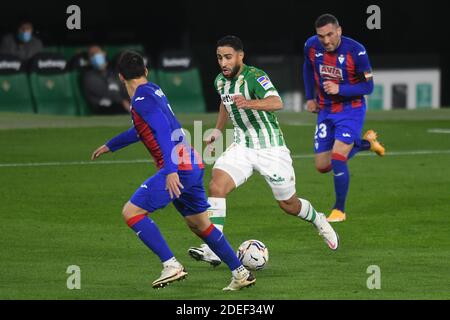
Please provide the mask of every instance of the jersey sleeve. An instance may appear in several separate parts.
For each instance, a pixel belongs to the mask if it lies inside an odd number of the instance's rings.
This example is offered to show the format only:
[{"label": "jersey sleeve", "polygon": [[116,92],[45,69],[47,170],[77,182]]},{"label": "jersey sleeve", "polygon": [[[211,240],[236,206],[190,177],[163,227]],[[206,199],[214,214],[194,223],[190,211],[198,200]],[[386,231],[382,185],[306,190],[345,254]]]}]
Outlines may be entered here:
[{"label": "jersey sleeve", "polygon": [[340,85],[339,90],[339,95],[349,97],[356,96],[372,94],[374,86],[371,66],[369,60],[367,52],[365,48],[360,44],[356,49],[353,54],[355,62],[356,73],[358,78],[359,78],[359,82],[355,84],[346,84]]},{"label": "jersey sleeve", "polygon": [[[172,139],[172,135],[170,123],[166,116],[161,109],[165,107],[160,105],[164,102],[158,97],[151,95],[146,95],[143,100],[138,101],[134,101],[133,106],[134,110],[141,116],[151,129],[160,148],[164,162],[163,166],[159,172],[166,175],[178,171],[178,166],[175,147],[175,143]],[[172,152],[174,155],[172,158]]]},{"label": "jersey sleeve", "polygon": [[259,99],[263,99],[272,96],[280,96],[277,90],[266,73],[261,70],[257,70],[251,75],[250,84],[250,91],[253,91],[254,96]]},{"label": "jersey sleeve", "polygon": [[124,132],[116,136],[107,142],[106,145],[110,150],[112,152],[114,152],[140,140],[139,136],[134,127],[131,127],[131,128]]},{"label": "jersey sleeve", "polygon": [[314,99],[315,90],[314,87],[315,83],[314,82],[314,72],[312,63],[309,57],[309,52],[310,46],[309,48],[308,42],[306,42],[304,48],[304,57],[303,72],[303,76],[305,91],[305,96],[306,100],[310,100]]},{"label": "jersey sleeve", "polygon": [[372,72],[372,68],[369,59],[368,54],[364,46],[360,45],[355,52],[355,57],[356,71],[362,81],[367,81],[365,82],[371,81],[373,77]]}]

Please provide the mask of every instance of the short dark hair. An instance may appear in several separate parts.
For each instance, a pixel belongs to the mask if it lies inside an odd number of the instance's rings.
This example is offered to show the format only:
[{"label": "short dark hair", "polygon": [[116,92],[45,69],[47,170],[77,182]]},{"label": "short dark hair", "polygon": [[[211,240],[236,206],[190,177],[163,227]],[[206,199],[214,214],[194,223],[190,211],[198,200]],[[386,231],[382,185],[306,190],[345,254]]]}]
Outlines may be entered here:
[{"label": "short dark hair", "polygon": [[217,41],[217,47],[219,47],[226,46],[231,47],[236,51],[243,51],[244,47],[243,48],[243,43],[240,38],[237,37],[232,35],[228,35],[223,37]]},{"label": "short dark hair", "polygon": [[337,26],[339,26],[339,23],[337,19],[334,15],[330,14],[323,14],[316,19],[315,24],[315,28],[320,28],[328,24],[333,24]]},{"label": "short dark hair", "polygon": [[127,50],[122,53],[119,58],[117,65],[117,69],[119,73],[123,76],[125,80],[136,79],[145,76],[145,72],[146,68],[143,58],[139,53],[132,51]]}]

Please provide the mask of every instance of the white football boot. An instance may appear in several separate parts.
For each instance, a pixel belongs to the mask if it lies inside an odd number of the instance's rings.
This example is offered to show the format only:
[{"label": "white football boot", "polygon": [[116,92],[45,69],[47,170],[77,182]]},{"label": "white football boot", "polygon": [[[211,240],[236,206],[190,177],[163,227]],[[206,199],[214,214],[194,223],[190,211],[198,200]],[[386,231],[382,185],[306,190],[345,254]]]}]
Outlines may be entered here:
[{"label": "white football boot", "polygon": [[222,289],[225,291],[236,291],[254,285],[256,281],[256,279],[253,274],[249,271],[247,269],[243,268],[243,270],[239,272],[234,276],[232,278],[231,283],[226,287]]},{"label": "white football boot", "polygon": [[170,265],[163,267],[161,274],[161,276],[152,283],[153,288],[157,289],[158,288],[162,288],[166,286],[170,283],[175,281],[179,281],[185,279],[188,273],[186,271],[183,266],[179,263],[178,263],[174,265]]},{"label": "white football boot", "polygon": [[317,216],[316,219],[313,224],[314,224],[318,231],[320,236],[321,236],[331,250],[337,250],[339,246],[339,237],[338,235],[327,220],[325,215],[323,213],[317,212]]},{"label": "white football boot", "polygon": [[199,247],[192,247],[188,249],[188,252],[191,257],[198,261],[204,261],[209,263],[213,266],[215,267],[221,264],[221,259],[211,250],[207,244],[203,244]]}]

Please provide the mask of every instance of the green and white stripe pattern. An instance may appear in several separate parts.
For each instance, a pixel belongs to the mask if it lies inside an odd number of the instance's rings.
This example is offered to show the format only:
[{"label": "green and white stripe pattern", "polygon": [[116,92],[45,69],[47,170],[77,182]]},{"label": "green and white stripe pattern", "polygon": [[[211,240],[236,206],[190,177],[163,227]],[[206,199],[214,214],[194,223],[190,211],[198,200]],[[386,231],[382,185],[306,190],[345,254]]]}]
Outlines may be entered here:
[{"label": "green and white stripe pattern", "polygon": [[[227,79],[221,74],[216,78],[215,85],[218,92],[234,126],[234,142],[246,147],[256,149],[260,149],[285,145],[284,138],[279,124],[274,112],[263,111],[247,109],[238,109],[231,99],[236,95],[243,95],[247,100],[254,99],[262,99],[270,95],[279,96],[277,91],[264,72],[255,68],[244,65],[243,70],[240,75],[233,79]],[[257,80],[265,76],[267,79],[264,86]]]}]

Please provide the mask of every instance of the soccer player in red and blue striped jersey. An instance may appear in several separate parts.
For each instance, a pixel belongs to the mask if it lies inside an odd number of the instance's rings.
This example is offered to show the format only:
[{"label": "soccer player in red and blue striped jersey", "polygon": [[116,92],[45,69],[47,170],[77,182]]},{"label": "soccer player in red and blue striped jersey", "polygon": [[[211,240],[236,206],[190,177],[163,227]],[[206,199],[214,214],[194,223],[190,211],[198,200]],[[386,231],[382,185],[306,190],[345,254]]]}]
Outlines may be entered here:
[{"label": "soccer player in red and blue striped jersey", "polygon": [[138,141],[143,143],[155,161],[158,172],[143,183],[124,206],[122,213],[127,225],[134,230],[143,243],[159,257],[163,265],[161,276],[152,283],[154,288],[164,287],[171,282],[185,278],[187,273],[182,265],[177,260],[153,220],[147,215],[165,207],[172,202],[177,210],[182,214],[186,222],[193,232],[203,239],[219,258],[226,263],[232,272],[232,282],[223,290],[237,290],[252,285],[257,279],[242,265],[223,233],[211,223],[206,211],[209,206],[203,185],[204,166],[202,161],[187,141],[184,133],[170,106],[167,98],[157,85],[147,81],[148,71],[141,56],[134,52],[127,51],[121,55],[118,65],[119,77],[124,84],[131,99],[130,109],[133,127],[115,137],[94,151],[92,158],[94,160],[104,153],[116,151]]},{"label": "soccer player in red and blue striped jersey", "polygon": [[334,181],[336,201],[332,211],[327,219],[331,222],[337,222],[346,220],[345,204],[349,186],[349,171],[346,161],[360,151],[371,150],[381,156],[385,154],[385,149],[377,140],[377,134],[372,130],[368,130],[361,140],[361,135],[364,123],[366,108],[364,95],[370,94],[373,90],[373,82],[372,71],[367,52],[363,45],[350,38],[342,36],[342,30],[335,16],[328,14],[323,14],[315,21],[316,35],[306,41],[304,51],[304,66],[303,70],[307,110],[318,113],[314,147],[316,168],[320,173],[334,172]]}]

